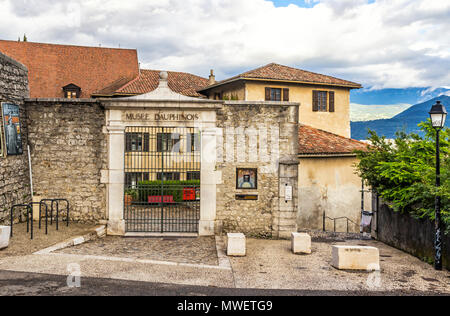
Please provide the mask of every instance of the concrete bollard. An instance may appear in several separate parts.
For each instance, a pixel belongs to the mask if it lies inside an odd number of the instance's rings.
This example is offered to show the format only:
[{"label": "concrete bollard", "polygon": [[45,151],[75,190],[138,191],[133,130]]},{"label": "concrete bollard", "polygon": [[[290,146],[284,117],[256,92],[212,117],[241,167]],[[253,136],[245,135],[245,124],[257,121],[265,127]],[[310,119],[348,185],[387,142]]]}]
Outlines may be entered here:
[{"label": "concrete bollard", "polygon": [[10,238],[11,228],[10,226],[0,226],[0,250],[8,247]]},{"label": "concrete bollard", "polygon": [[303,233],[292,233],[291,239],[292,251],[295,254],[310,254],[312,253],[311,248],[311,237],[309,234]]},{"label": "concrete bollard", "polygon": [[227,236],[227,255],[230,256],[246,256],[246,238],[244,234],[240,233],[228,233]]},{"label": "concrete bollard", "polygon": [[332,266],[340,270],[372,270],[379,271],[380,267],[379,250],[374,247],[352,246],[333,246],[332,251]]}]

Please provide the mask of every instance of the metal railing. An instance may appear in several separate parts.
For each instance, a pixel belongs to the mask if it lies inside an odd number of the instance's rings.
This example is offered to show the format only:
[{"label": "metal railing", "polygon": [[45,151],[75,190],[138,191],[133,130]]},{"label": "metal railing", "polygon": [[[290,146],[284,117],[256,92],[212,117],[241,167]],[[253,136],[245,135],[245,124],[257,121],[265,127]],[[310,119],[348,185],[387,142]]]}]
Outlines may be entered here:
[{"label": "metal railing", "polygon": [[333,218],[327,216],[325,212],[323,214],[323,231],[326,232],[326,221],[327,219],[333,221],[334,232],[336,233],[337,232],[336,230],[337,224],[336,226],[337,221],[342,220],[346,220],[346,232],[349,233],[349,223],[353,223],[355,226],[359,225],[347,217],[343,217]]}]

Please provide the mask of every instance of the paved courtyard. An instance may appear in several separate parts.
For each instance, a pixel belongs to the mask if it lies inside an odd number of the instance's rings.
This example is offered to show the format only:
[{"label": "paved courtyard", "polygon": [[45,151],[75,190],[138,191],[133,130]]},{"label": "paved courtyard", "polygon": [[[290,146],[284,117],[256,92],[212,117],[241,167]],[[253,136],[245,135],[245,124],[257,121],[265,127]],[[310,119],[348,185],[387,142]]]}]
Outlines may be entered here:
[{"label": "paved courtyard", "polygon": [[209,265],[213,266],[218,265],[218,260],[215,237],[185,238],[130,238],[114,237],[108,236],[108,237],[86,243],[81,245],[60,250],[57,253],[80,255],[101,256],[161,261],[167,261],[181,263]]}]

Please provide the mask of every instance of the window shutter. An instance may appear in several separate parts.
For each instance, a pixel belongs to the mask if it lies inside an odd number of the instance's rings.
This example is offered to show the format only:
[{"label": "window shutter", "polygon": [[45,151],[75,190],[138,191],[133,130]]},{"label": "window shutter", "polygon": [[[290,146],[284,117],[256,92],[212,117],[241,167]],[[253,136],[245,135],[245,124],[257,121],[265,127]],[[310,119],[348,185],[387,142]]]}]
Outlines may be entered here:
[{"label": "window shutter", "polygon": [[315,91],[314,89],[313,94],[313,112],[318,112],[319,110],[319,106],[318,91]]},{"label": "window shutter", "polygon": [[265,88],[265,101],[271,101],[271,89],[269,88]]},{"label": "window shutter", "polygon": [[283,101],[288,102],[289,102],[289,89],[285,88],[287,89],[283,89]]},{"label": "window shutter", "polygon": [[335,112],[335,92],[331,91],[329,93],[329,112]]}]

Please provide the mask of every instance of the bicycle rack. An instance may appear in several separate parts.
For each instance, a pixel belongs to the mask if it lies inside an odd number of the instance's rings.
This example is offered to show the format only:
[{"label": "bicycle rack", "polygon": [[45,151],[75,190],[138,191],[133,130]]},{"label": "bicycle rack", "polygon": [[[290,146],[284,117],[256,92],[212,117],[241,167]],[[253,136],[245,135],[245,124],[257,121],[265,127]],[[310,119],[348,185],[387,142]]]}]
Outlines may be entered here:
[{"label": "bicycle rack", "polygon": [[[16,204],[18,205],[13,205],[11,208],[10,218],[11,222],[11,228],[10,237],[13,237],[14,214],[14,210],[17,208],[21,207],[22,208],[27,208],[27,233],[30,232],[29,215],[31,212],[31,217],[33,218],[33,209],[31,205],[29,204]],[[33,220],[31,222],[31,239],[33,239]]]},{"label": "bicycle rack", "polygon": [[[41,201],[42,202],[33,202],[29,203],[29,204],[32,209],[34,205],[39,205],[39,229],[41,229],[42,225],[42,206],[45,206],[45,232],[47,236],[48,234],[48,208],[46,204]],[[32,220],[33,222],[33,219]]]},{"label": "bicycle rack", "polygon": [[[11,230],[10,237],[13,237],[14,211],[17,208],[27,208],[26,217],[27,215],[27,233],[31,232],[31,239],[33,239],[34,228],[33,221],[33,205],[39,205],[39,229],[43,228],[42,227],[42,210],[45,206],[45,234],[48,235],[48,216],[49,208],[47,202],[51,203],[50,213],[50,217],[51,225],[53,225],[53,211],[56,210],[56,230],[59,230],[59,219],[60,203],[66,203],[66,210],[67,214],[66,219],[66,223],[67,227],[69,226],[70,204],[67,199],[44,199],[39,202],[32,202],[28,204],[21,204],[13,205],[10,212],[11,222]],[[31,215],[31,222],[30,219],[30,213]]]},{"label": "bicycle rack", "polygon": [[53,203],[56,203],[57,213],[57,222],[56,220],[57,229],[58,231],[58,227],[59,211],[59,202],[64,202],[67,204],[66,213],[66,226],[69,227],[69,216],[70,204],[68,200],[66,199],[54,199],[52,203],[53,206]]}]

